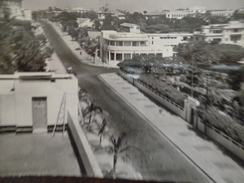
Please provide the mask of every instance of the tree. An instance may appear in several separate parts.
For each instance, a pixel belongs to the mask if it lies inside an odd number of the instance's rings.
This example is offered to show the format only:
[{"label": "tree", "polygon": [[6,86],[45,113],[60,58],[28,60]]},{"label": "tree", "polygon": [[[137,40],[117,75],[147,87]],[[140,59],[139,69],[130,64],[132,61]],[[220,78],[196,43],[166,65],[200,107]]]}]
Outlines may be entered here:
[{"label": "tree", "polygon": [[53,52],[51,45],[49,45],[44,35],[35,35],[32,27],[30,24],[23,21],[12,20],[3,26],[0,26],[0,36],[1,40],[0,44],[2,55],[1,53],[0,61],[1,73],[12,73],[17,70],[18,71],[26,72],[45,71],[45,60],[50,57]]},{"label": "tree", "polygon": [[121,158],[123,162],[124,161],[128,161],[130,159],[129,154],[128,155],[129,150],[138,150],[140,149],[135,146],[131,145],[128,145],[128,141],[127,143],[126,138],[127,137],[126,133],[123,133],[117,137],[114,136],[116,135],[111,135],[109,140],[110,140],[111,143],[112,144],[105,147],[104,148],[105,151],[110,154],[113,155],[113,167],[110,173],[108,174],[111,175],[114,179],[116,176],[116,168],[118,159]]}]

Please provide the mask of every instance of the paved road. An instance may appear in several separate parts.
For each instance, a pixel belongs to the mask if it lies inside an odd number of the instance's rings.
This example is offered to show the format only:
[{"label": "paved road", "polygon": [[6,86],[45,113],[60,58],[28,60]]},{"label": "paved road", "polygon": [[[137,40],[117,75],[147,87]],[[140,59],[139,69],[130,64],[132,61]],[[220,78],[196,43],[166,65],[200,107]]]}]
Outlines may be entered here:
[{"label": "paved road", "polygon": [[197,170],[195,166],[190,162],[170,143],[152,128],[145,119],[138,114],[125,102],[115,94],[112,90],[99,80],[98,75],[104,73],[114,72],[118,70],[114,69],[97,68],[83,64],[73,55],[71,51],[60,37],[49,24],[45,24],[44,29],[53,45],[58,55],[63,63],[74,68],[79,80],[79,85],[90,93],[94,98],[96,105],[99,105],[111,115],[113,124],[112,122],[109,127],[119,131],[123,131],[129,133],[131,142],[138,147],[144,152],[143,157],[140,152],[130,152],[130,156],[134,167],[141,173],[144,179],[150,180],[196,182],[207,182],[207,180],[203,174]]}]

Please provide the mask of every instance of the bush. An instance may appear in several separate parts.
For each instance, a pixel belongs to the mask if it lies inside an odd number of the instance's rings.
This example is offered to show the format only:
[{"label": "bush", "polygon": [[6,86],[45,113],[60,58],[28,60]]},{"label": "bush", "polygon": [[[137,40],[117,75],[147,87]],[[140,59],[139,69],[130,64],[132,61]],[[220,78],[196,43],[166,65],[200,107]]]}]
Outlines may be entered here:
[{"label": "bush", "polygon": [[182,107],[184,107],[184,99],[186,99],[187,95],[182,93],[170,84],[168,84],[165,82],[160,81],[153,76],[151,75],[142,75],[139,80],[144,83],[151,88],[162,94],[164,96],[176,103],[178,105]]},{"label": "bush", "polygon": [[206,108],[202,105],[197,108],[197,112],[203,123],[209,124],[209,125],[213,126],[227,135],[236,141],[244,145],[244,126],[243,126],[239,124],[228,115],[221,112],[214,107],[211,107],[209,106],[206,111]]}]

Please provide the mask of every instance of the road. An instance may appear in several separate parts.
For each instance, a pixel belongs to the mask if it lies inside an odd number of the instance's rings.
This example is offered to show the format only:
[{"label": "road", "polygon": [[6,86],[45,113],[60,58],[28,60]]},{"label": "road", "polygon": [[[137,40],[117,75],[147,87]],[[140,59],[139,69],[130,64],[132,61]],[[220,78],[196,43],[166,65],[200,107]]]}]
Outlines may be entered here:
[{"label": "road", "polygon": [[148,122],[135,111],[125,102],[120,98],[98,78],[98,75],[103,73],[116,72],[118,69],[110,69],[93,67],[82,63],[74,56],[72,52],[56,32],[50,24],[44,23],[44,29],[49,39],[52,43],[56,52],[60,59],[67,67],[71,66],[76,71],[80,87],[87,90],[90,93],[94,100],[96,105],[100,106],[110,114],[112,123],[108,126],[116,131],[125,132],[130,135],[130,143],[140,148],[140,150],[144,152],[143,155],[135,151],[130,153],[130,157],[133,165],[137,171],[139,171],[145,180],[192,182],[207,182],[205,176],[187,159],[166,139],[148,124]]}]

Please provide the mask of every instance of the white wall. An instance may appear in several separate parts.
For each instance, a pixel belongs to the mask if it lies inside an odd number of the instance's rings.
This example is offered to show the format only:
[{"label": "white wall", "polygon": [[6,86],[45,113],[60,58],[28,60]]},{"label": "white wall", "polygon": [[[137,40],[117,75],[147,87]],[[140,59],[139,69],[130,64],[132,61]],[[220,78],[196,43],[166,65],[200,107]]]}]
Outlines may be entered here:
[{"label": "white wall", "polygon": [[[13,80],[8,80],[6,86],[9,86],[7,90],[9,91],[8,94],[4,93],[2,89],[0,91],[0,126],[8,126],[15,125],[18,127],[29,126],[33,126],[32,102],[32,97],[47,97],[47,125],[53,125],[56,123],[58,114],[62,100],[64,92],[66,92],[66,110],[69,110],[73,120],[78,120],[78,80],[74,77],[71,79],[56,79],[55,83],[48,80],[15,80],[13,85]],[[0,85],[4,86],[3,85],[3,80],[0,80]],[[14,91],[10,92],[10,89],[14,87]],[[67,122],[67,113],[66,115],[66,124]]]},{"label": "white wall", "polygon": [[199,119],[201,118],[197,118],[197,121],[194,123],[196,124],[195,127],[200,130],[200,131],[204,133],[204,128],[206,128],[206,135],[208,136],[233,153],[243,160],[244,160],[244,146],[235,142],[227,136],[219,131],[213,127],[205,126],[201,120]]}]

